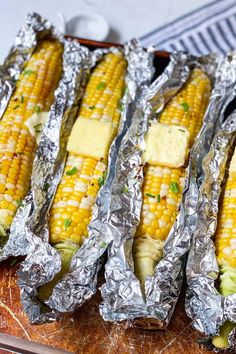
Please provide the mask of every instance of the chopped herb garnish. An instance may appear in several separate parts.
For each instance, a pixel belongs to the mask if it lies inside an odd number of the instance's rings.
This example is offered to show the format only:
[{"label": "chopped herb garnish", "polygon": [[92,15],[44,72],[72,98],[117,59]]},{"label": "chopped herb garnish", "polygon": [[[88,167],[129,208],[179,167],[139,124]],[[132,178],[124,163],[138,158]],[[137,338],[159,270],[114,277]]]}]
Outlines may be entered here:
[{"label": "chopped herb garnish", "polygon": [[35,107],[35,111],[38,115],[41,111],[41,107],[37,105]]},{"label": "chopped herb garnish", "polygon": [[118,106],[118,110],[119,108],[120,112],[123,112],[124,111],[124,107],[121,101],[119,101]]},{"label": "chopped herb garnish", "polygon": [[106,242],[102,242],[100,245],[100,248],[106,248],[107,244]]},{"label": "chopped herb garnish", "polygon": [[40,124],[36,124],[34,127],[36,133],[40,133],[41,131],[40,127],[41,128],[42,127],[42,123],[38,123]]},{"label": "chopped herb garnish", "polygon": [[91,110],[95,109],[95,108],[94,104],[93,106],[89,106],[90,111]]},{"label": "chopped herb garnish", "polygon": [[20,107],[20,105],[15,105],[17,106],[13,107],[14,110]]},{"label": "chopped herb garnish", "polygon": [[148,193],[146,193],[146,196],[153,198],[155,198],[155,195]]},{"label": "chopped herb garnish", "polygon": [[161,200],[160,194],[158,194],[157,197],[157,202],[159,203]]},{"label": "chopped herb garnish", "polygon": [[24,70],[23,73],[23,75],[30,75],[34,73],[35,71],[28,69],[29,70]]},{"label": "chopped herb garnish", "polygon": [[174,182],[171,182],[170,185],[170,190],[174,193],[178,193],[179,191],[179,187],[178,183]]},{"label": "chopped herb garnish", "polygon": [[186,113],[189,109],[189,107],[188,103],[181,103],[181,105],[183,108]]},{"label": "chopped herb garnish", "polygon": [[66,171],[66,175],[70,176],[76,174],[78,171],[79,170],[75,167],[74,167],[70,170]]},{"label": "chopped herb garnish", "polygon": [[129,189],[127,185],[125,184],[124,188],[123,189],[124,194],[125,193],[129,192]]},{"label": "chopped herb garnish", "polygon": [[48,184],[50,183],[45,183],[43,190],[46,192],[48,191],[50,185]]},{"label": "chopped herb garnish", "polygon": [[70,225],[71,225],[72,221],[71,219],[66,219],[65,218],[64,223],[65,230],[67,230]]},{"label": "chopped herb garnish", "polygon": [[107,174],[107,171],[104,171],[102,177],[99,177],[98,179],[98,183],[100,188],[104,185]]},{"label": "chopped herb garnish", "polygon": [[20,102],[23,103],[24,103],[24,96],[22,94],[20,97]]},{"label": "chopped herb garnish", "polygon": [[16,200],[16,202],[18,207],[22,206],[23,203],[21,199],[20,199]]},{"label": "chopped herb garnish", "polygon": [[185,130],[179,129],[178,130],[182,132],[187,132]]},{"label": "chopped herb garnish", "polygon": [[104,89],[106,87],[106,83],[104,82],[100,82],[97,87],[98,90]]}]

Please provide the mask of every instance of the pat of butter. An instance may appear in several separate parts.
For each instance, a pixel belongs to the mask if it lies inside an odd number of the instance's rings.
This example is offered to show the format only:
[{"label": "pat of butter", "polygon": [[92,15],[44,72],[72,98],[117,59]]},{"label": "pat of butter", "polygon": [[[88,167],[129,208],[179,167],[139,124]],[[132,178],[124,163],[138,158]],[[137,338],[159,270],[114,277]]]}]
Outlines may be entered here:
[{"label": "pat of butter", "polygon": [[152,165],[158,165],[177,168],[183,166],[185,162],[188,152],[189,136],[189,132],[185,127],[172,125],[167,125],[153,122],[148,131],[145,138],[146,147],[143,155],[144,161]]},{"label": "pat of butter", "polygon": [[86,156],[92,157],[98,159],[102,158],[106,158],[115,133],[115,128],[111,122],[104,122],[91,119],[79,118],[75,123],[68,141],[67,150],[70,152],[80,154]]},{"label": "pat of butter", "polygon": [[44,125],[48,118],[49,113],[47,112],[38,112],[40,113],[35,113],[30,117],[29,117],[25,123],[25,124],[28,128],[31,135],[36,138],[36,143],[39,144],[43,128]]},{"label": "pat of butter", "polygon": [[229,173],[236,173],[236,146],[231,160],[229,169]]}]

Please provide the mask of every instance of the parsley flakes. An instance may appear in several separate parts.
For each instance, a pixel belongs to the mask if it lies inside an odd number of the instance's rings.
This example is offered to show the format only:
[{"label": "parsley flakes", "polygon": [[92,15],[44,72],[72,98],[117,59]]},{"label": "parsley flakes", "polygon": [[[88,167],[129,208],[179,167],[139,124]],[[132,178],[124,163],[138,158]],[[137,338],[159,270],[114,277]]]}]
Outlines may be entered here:
[{"label": "parsley flakes", "polygon": [[104,185],[107,175],[107,171],[104,171],[102,177],[99,177],[98,179],[98,183],[100,188]]},{"label": "parsley flakes", "polygon": [[36,133],[40,133],[41,132],[42,124],[43,123],[38,123],[40,124],[36,124],[34,127]]},{"label": "parsley flakes", "polygon": [[188,103],[184,102],[185,103],[181,103],[182,108],[183,106],[184,112],[188,112],[189,108],[189,107]]},{"label": "parsley flakes", "polygon": [[171,182],[170,185],[170,190],[174,193],[178,193],[180,189],[179,190],[179,186],[178,183],[174,182]]},{"label": "parsley flakes", "polygon": [[37,105],[35,107],[35,111],[38,115],[41,111],[41,107]]},{"label": "parsley flakes", "polygon": [[71,219],[66,219],[65,218],[64,223],[65,230],[67,230],[70,225],[71,225],[72,221]]},{"label": "parsley flakes", "polygon": [[100,82],[97,87],[98,90],[104,89],[106,87],[106,83],[104,82]]},{"label": "parsley flakes", "polygon": [[107,243],[105,242],[103,242],[100,244],[100,248],[106,248],[107,247]]},{"label": "parsley flakes", "polygon": [[23,71],[23,75],[25,76],[28,75],[28,76],[34,73],[35,71],[28,69],[27,71],[27,69]]},{"label": "parsley flakes", "polygon": [[66,171],[66,175],[70,176],[76,174],[78,171],[79,170],[75,167],[74,167],[70,170]]},{"label": "parsley flakes", "polygon": [[155,195],[148,193],[146,193],[146,196],[153,198],[155,198]]}]

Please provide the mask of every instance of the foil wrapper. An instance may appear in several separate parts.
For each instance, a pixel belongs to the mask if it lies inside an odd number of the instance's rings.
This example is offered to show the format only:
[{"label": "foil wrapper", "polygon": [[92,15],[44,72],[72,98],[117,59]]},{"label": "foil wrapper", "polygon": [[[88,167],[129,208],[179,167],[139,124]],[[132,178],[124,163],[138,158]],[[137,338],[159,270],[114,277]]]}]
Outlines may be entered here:
[{"label": "foil wrapper", "polygon": [[100,190],[96,199],[91,222],[88,228],[89,232],[89,236],[72,259],[71,264],[70,272],[64,276],[62,280],[55,286],[51,297],[45,303],[58,312],[68,312],[73,311],[83,304],[87,300],[96,292],[97,284],[97,275],[105,252],[114,237],[106,227],[106,221],[111,199],[111,191],[115,175],[116,162],[122,139],[130,126],[135,108],[135,103],[142,91],[150,82],[154,74],[153,59],[153,54],[143,49],[136,40],[133,40],[126,45],[124,50],[128,65],[126,80],[126,90],[122,102],[123,107],[118,134],[111,146],[109,154],[108,165],[108,172],[105,184]]},{"label": "foil wrapper", "polygon": [[[1,260],[5,259],[10,256],[27,256],[25,260],[20,266],[19,275],[19,285],[21,289],[21,297],[24,309],[29,316],[32,322],[41,315],[42,307],[35,299],[37,286],[41,285],[45,279],[51,279],[61,269],[61,263],[59,255],[48,243],[48,210],[63,171],[66,157],[66,144],[78,110],[78,105],[83,93],[88,77],[89,70],[102,55],[101,51],[92,54],[87,48],[80,46],[78,41],[62,39],[55,34],[52,26],[37,15],[28,15],[26,23],[17,38],[17,45],[23,48],[26,42],[30,48],[30,42],[28,43],[27,38],[32,41],[33,50],[37,44],[37,39],[50,38],[57,38],[61,40],[64,46],[63,61],[63,73],[54,95],[55,99],[50,111],[48,120],[45,124],[33,164],[31,183],[31,189],[24,201],[22,206],[18,209],[10,230],[9,239],[1,251]],[[33,32],[38,26],[41,32],[33,37]],[[50,314],[50,321],[56,317]],[[19,51],[15,50],[17,56]],[[26,29],[30,32],[25,33]],[[11,61],[13,65],[13,56]]]},{"label": "foil wrapper", "polygon": [[39,323],[54,320],[56,317],[54,313],[47,312],[45,308],[40,302],[36,300],[37,290],[39,286],[52,279],[61,268],[61,261],[58,252],[48,244],[49,237],[48,224],[48,213],[54,195],[63,172],[67,154],[66,147],[67,141],[77,114],[79,103],[84,91],[88,76],[88,71],[94,64],[97,58],[86,48],[81,46],[77,41],[69,40],[65,40],[64,44],[63,65],[63,73],[58,87],[55,92],[55,99],[50,111],[48,120],[43,129],[41,138],[36,155],[34,160],[31,181],[31,190],[23,202],[23,205],[18,210],[11,226],[9,239],[3,250],[3,257],[26,255],[26,259],[21,264],[18,273],[19,278],[18,283],[21,290],[21,299],[23,307],[32,323]]},{"label": "foil wrapper", "polygon": [[15,38],[15,42],[3,64],[0,67],[0,116],[1,118],[7,106],[9,100],[14,90],[16,82],[26,62],[30,57],[36,46],[39,40],[48,37],[54,38],[58,40],[63,43],[63,36],[58,33],[56,29],[52,26],[50,22],[44,19],[39,15],[35,13],[27,14],[25,21],[23,25]]},{"label": "foil wrapper", "polygon": [[[105,267],[105,274],[106,282],[101,289],[103,302],[100,306],[100,312],[105,320],[114,321],[130,320],[130,324],[135,324],[133,320],[147,319],[151,322],[143,320],[143,325],[150,328],[163,327],[169,321],[179,294],[182,282],[183,272],[183,258],[188,250],[195,223],[194,208],[196,204],[201,174],[199,163],[203,156],[198,149],[202,145],[209,149],[212,138],[217,116],[209,115],[209,109],[206,115],[202,129],[195,145],[190,154],[190,161],[179,215],[170,233],[164,248],[164,254],[163,258],[156,267],[154,275],[145,280],[145,299],[142,293],[139,281],[134,274],[134,269],[132,253],[133,237],[140,220],[140,215],[142,204],[142,194],[141,190],[143,179],[142,150],[144,146],[144,138],[150,123],[163,109],[168,100],[173,97],[188,79],[191,68],[195,65],[202,67],[213,80],[217,57],[211,56],[197,58],[180,53],[172,54],[170,63],[162,75],[151,85],[138,102],[131,126],[126,136],[123,140],[117,161],[115,180],[113,184],[111,205],[106,229],[113,235],[113,242],[109,249],[108,261]],[[128,193],[122,193],[125,185]]]},{"label": "foil wrapper", "polygon": [[[219,113],[222,118],[223,123],[216,133],[210,151],[206,155],[203,162],[203,181],[199,195],[199,199],[196,210],[197,221],[192,244],[189,253],[186,272],[188,285],[186,296],[186,311],[188,315],[193,321],[193,327],[208,336],[213,336],[219,334],[219,329],[226,319],[236,323],[236,294],[225,297],[220,295],[215,286],[215,281],[218,277],[219,273],[219,269],[215,253],[215,248],[213,238],[216,230],[222,184],[224,182],[227,160],[231,153],[231,147],[235,144],[236,134],[236,110],[231,113],[235,106],[235,99],[236,95],[235,84],[235,73],[236,57],[234,52],[227,59],[222,72],[224,81],[228,81],[228,87],[229,91],[227,96],[221,98],[222,102],[219,107]],[[235,335],[235,328],[231,333],[229,338],[230,350],[236,352]]]},{"label": "foil wrapper", "polygon": [[[3,64],[0,68],[0,117],[2,117],[15,88],[16,83],[22,70],[32,54],[37,45],[39,40],[46,38],[50,38],[55,39],[64,44],[64,40],[62,35],[58,33],[56,29],[52,26],[50,22],[44,19],[39,15],[35,13],[27,15],[24,23],[16,37],[15,42]],[[7,258],[3,254],[4,246],[7,240],[7,238],[1,242],[0,255],[0,260]]]}]

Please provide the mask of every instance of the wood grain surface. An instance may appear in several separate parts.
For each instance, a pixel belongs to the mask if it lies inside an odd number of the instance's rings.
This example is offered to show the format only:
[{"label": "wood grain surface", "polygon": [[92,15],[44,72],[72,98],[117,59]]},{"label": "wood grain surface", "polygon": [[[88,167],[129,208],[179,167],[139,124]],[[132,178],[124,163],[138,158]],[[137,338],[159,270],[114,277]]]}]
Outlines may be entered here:
[{"label": "wood grain surface", "polygon": [[[196,343],[199,334],[191,328],[191,324],[184,311],[183,293],[168,329],[165,331],[160,331],[150,332],[134,328],[130,329],[126,329],[123,325],[118,325],[103,321],[99,314],[98,307],[101,300],[99,292],[89,301],[74,314],[63,316],[59,322],[41,325],[31,325],[23,311],[20,302],[19,290],[17,284],[16,266],[12,267],[7,264],[1,264],[0,267],[0,332],[6,334],[18,337],[26,340],[28,342],[23,342],[21,348],[29,347],[30,341],[43,344],[51,347],[61,349],[71,353],[122,354],[139,354],[143,353],[148,354],[179,354],[183,353],[192,354],[206,354],[211,352],[199,347]],[[32,342],[30,347],[35,349],[34,353],[51,353],[48,348],[35,347]],[[12,342],[8,336],[4,342],[0,336],[0,348],[9,348],[1,345],[8,341],[13,346],[13,338]],[[22,349],[22,352],[27,352]]]}]

